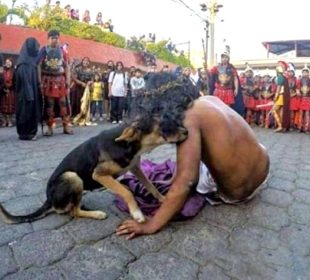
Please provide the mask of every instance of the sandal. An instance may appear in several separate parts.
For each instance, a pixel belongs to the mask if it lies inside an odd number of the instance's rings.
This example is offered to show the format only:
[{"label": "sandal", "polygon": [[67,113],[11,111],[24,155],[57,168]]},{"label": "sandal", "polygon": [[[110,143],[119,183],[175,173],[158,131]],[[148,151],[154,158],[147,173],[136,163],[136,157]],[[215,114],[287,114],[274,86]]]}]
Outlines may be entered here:
[{"label": "sandal", "polygon": [[73,135],[74,133],[74,131],[72,129],[66,128],[63,130],[63,133],[69,135]]},{"label": "sandal", "polygon": [[53,135],[53,131],[50,127],[44,134],[44,136],[45,136],[49,137]]}]

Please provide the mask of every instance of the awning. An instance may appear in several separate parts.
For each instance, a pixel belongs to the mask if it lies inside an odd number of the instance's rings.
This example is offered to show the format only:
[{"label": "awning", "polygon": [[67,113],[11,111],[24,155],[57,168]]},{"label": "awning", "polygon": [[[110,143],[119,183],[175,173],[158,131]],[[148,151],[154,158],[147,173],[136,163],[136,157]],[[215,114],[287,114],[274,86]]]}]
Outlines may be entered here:
[{"label": "awning", "polygon": [[264,42],[262,43],[267,50],[271,53],[278,55],[280,55],[291,51],[296,50],[296,56],[306,56],[306,57],[310,56],[310,40],[292,40],[290,41],[276,41]]}]

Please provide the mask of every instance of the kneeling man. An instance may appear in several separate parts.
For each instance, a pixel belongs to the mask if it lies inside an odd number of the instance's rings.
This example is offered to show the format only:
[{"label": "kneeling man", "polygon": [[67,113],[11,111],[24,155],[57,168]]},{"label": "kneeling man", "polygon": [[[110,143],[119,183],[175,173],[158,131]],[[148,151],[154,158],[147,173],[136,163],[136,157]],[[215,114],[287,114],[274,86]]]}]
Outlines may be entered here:
[{"label": "kneeling man", "polygon": [[[132,220],[124,221],[117,229],[117,235],[127,234],[127,240],[137,235],[150,234],[157,232],[167,224],[182,207],[188,196],[197,185],[199,178],[207,174],[199,174],[199,170],[210,173],[216,185],[217,197],[227,203],[235,203],[245,201],[251,198],[262,185],[268,176],[269,170],[269,157],[265,149],[257,140],[252,130],[244,120],[238,114],[216,97],[210,96],[204,96],[191,102],[185,101],[190,99],[182,98],[180,102],[188,102],[187,107],[174,105],[178,111],[183,107],[183,124],[188,130],[188,138],[177,146],[177,172],[167,195],[154,217],[144,223],[140,224]],[[176,91],[182,91],[180,84],[176,84],[175,88],[166,86],[164,90],[166,95],[175,94],[171,102],[177,102]],[[201,168],[201,162],[208,168]],[[200,189],[207,187],[199,185]],[[180,92],[181,96],[187,93]],[[184,87],[189,90],[188,85]]]}]

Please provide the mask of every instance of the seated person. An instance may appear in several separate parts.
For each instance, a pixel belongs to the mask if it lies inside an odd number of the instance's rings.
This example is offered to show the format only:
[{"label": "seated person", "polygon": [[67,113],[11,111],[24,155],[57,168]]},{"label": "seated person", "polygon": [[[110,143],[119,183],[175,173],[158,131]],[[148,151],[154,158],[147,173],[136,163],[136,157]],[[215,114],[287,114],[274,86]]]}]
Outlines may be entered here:
[{"label": "seated person", "polygon": [[[140,224],[133,220],[126,220],[116,230],[117,235],[127,235],[126,239],[130,239],[138,235],[151,234],[160,230],[179,212],[191,192],[195,189],[199,179],[205,177],[205,180],[200,180],[199,188],[200,192],[207,192],[207,188],[216,188],[216,197],[226,203],[236,203],[245,201],[253,197],[267,178],[269,171],[269,157],[265,149],[257,140],[252,130],[244,120],[238,114],[216,97],[210,96],[204,96],[194,100],[197,95],[197,89],[187,80],[178,82],[175,77],[166,73],[152,75],[146,85],[148,103],[148,111],[156,113],[167,122],[173,122],[174,126],[183,125],[188,129],[188,138],[177,146],[177,172],[165,199],[154,216],[144,223]],[[152,104],[151,97],[157,101]],[[200,183],[206,181],[205,185]],[[201,169],[202,174],[198,174]]]}]

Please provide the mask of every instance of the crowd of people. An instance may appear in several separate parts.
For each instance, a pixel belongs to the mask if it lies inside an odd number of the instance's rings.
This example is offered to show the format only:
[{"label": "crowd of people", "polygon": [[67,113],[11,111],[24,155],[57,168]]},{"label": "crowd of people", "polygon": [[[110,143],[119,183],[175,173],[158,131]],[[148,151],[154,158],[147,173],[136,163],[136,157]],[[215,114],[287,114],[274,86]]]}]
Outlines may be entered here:
[{"label": "crowd of people", "polygon": [[121,61],[116,62],[108,61],[103,68],[94,65],[89,58],[85,57],[80,61],[69,59],[68,46],[60,44],[60,35],[58,31],[52,29],[48,34],[48,43],[38,51],[38,43],[35,38],[28,38],[25,43],[15,66],[11,57],[1,62],[0,75],[1,88],[0,99],[1,126],[11,127],[16,123],[19,139],[36,140],[38,122],[46,124],[47,128],[43,135],[52,136],[56,125],[55,118],[62,117],[63,133],[68,134],[73,134],[73,125],[87,126],[94,125],[104,121],[109,121],[114,124],[123,122],[124,118],[130,118],[132,107],[137,96],[144,92],[146,82],[154,72],[172,72],[175,76],[187,79],[197,88],[200,96],[209,95],[216,96],[243,116],[249,125],[257,125],[267,128],[275,128],[276,132],[292,130],[297,130],[301,132],[310,133],[310,86],[309,69],[305,67],[300,78],[296,78],[294,69],[281,60],[275,72],[277,77],[254,75],[254,71],[249,66],[239,75],[230,61],[229,53],[225,52],[221,53],[221,62],[211,69],[203,68],[196,70],[189,67],[170,69],[168,65],[164,65],[161,69],[157,69],[155,62],[150,64],[148,72],[144,72],[135,66],[125,67]]},{"label": "crowd of people", "polygon": [[[70,4],[68,4],[63,7],[61,7],[61,5],[60,1],[56,1],[54,6],[51,4],[51,0],[47,0],[46,4],[47,5],[45,6],[50,8],[58,13],[62,14],[66,17],[73,20],[81,21],[85,23],[90,24],[91,22],[91,17],[90,12],[89,10],[85,10],[81,18],[79,9],[77,9],[73,8]],[[102,16],[102,12],[98,12],[96,16],[94,24],[101,28],[103,30],[107,30],[111,32],[113,32],[114,28],[111,18],[104,21]]]},{"label": "crowd of people", "polygon": [[247,122],[251,125],[255,124],[267,128],[275,128],[275,132],[280,132],[296,130],[309,134],[310,90],[310,80],[309,75],[310,69],[306,66],[302,69],[302,73],[300,77],[296,77],[294,65],[283,61],[279,61],[276,71],[276,77],[266,73],[264,76],[254,75],[254,71],[248,66],[240,77],[240,81],[246,110],[245,117]]}]

